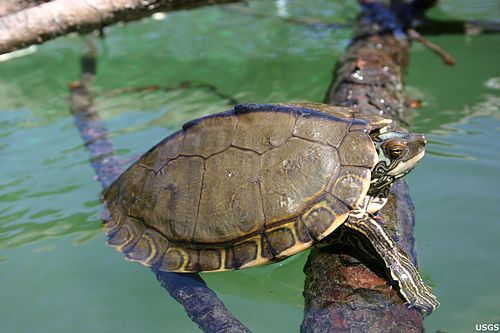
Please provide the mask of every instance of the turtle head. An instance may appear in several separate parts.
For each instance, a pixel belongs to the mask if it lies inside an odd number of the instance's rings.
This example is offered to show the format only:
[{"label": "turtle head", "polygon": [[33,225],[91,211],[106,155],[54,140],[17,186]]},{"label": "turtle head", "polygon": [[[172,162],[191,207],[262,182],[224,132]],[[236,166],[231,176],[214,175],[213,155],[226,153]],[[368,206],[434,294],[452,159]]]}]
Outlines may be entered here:
[{"label": "turtle head", "polygon": [[424,156],[426,140],[423,134],[410,133],[404,129],[396,128],[374,134],[372,136],[378,156],[378,161],[372,170],[372,180],[370,190],[371,194],[380,196],[380,192],[386,192],[394,181],[402,177],[412,170],[420,159]]}]

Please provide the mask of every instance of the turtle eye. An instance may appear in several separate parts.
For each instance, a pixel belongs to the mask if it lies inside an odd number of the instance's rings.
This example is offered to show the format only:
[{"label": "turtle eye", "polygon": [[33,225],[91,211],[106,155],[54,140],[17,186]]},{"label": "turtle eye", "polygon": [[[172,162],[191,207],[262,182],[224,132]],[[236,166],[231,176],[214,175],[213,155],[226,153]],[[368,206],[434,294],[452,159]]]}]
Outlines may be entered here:
[{"label": "turtle eye", "polygon": [[405,154],[406,148],[405,146],[401,145],[395,145],[390,148],[389,153],[390,157],[396,159],[394,158],[399,158]]}]

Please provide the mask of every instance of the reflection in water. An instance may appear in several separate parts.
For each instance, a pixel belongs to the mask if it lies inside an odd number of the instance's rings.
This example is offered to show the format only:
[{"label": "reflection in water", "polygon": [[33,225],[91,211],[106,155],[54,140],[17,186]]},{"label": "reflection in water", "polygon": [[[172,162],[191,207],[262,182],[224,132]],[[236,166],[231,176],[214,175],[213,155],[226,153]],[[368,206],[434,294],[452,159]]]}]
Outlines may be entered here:
[{"label": "reflection in water", "polygon": [[493,89],[500,90],[500,77],[495,77],[487,80],[484,85],[485,85],[485,87]]},{"label": "reflection in water", "polygon": [[449,137],[456,136],[464,138],[468,141],[483,141],[486,134],[484,127],[476,125],[476,118],[481,122],[486,119],[496,119],[500,120],[500,97],[488,94],[483,97],[483,101],[471,107],[465,106],[463,110],[459,113],[464,115],[456,123],[443,124],[438,128],[433,130],[427,136],[429,143],[429,147],[426,151],[428,155],[451,158],[457,158],[476,161],[482,158],[475,150],[470,151],[469,155],[464,154],[465,150],[462,144],[454,142]]},{"label": "reflection in water", "polygon": [[[42,128],[35,127],[33,134],[29,134],[29,129],[25,134],[30,140],[23,139],[21,143],[17,142],[26,119],[33,117],[25,113],[21,118],[18,113],[12,113],[12,119],[2,122],[2,127],[8,130],[1,133],[5,139],[4,154],[14,154],[8,157],[16,169],[4,164],[0,165],[0,171],[4,168],[10,170],[2,174],[10,177],[0,179],[0,249],[13,248],[48,238],[78,234],[75,243],[91,239],[99,234],[99,220],[100,202],[97,195],[99,191],[87,191],[88,198],[81,197],[83,184],[94,188],[92,173],[75,183],[75,175],[80,173],[79,169],[86,169],[88,165],[88,158],[80,155],[84,148],[77,135],[73,131],[72,124],[66,125],[56,124],[47,128],[47,133],[36,135]],[[126,115],[127,121],[122,128],[112,132],[118,142],[125,138],[132,139],[133,143],[124,148],[118,150],[124,161],[133,162],[137,157],[137,153],[146,151],[149,146],[155,143],[191,119],[229,108],[226,101],[214,95],[203,87],[195,88],[168,92],[163,91],[143,93],[122,94],[110,97],[99,97],[96,101],[97,107],[108,115]],[[152,141],[139,141],[135,139],[146,133],[152,134]],[[60,152],[57,157],[49,151],[45,152],[46,147]],[[67,145],[68,141],[60,140],[61,135],[68,137],[73,144]],[[75,206],[68,206],[69,201],[73,202]],[[36,182],[43,186],[32,186]],[[150,128],[157,128],[153,133]]]},{"label": "reflection in water", "polygon": [[289,15],[288,8],[288,0],[276,0],[277,14],[279,16],[285,17]]},{"label": "reflection in water", "polygon": [[27,48],[14,51],[9,53],[3,54],[0,55],[0,62],[2,62],[7,61],[12,59],[29,55],[35,53],[37,49],[37,45],[32,45],[28,47]]}]

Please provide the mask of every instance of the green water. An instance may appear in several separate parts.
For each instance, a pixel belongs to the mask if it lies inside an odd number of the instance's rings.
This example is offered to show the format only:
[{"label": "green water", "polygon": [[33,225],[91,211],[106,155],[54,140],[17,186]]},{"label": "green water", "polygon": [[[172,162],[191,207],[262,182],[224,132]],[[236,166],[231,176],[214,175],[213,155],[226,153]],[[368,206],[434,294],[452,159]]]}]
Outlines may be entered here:
[{"label": "green water", "polygon": [[[78,78],[78,60],[84,49],[84,43],[79,36],[69,36],[44,44],[33,54],[0,62],[0,332],[198,332],[197,328],[158,284],[150,271],[138,265],[124,261],[119,253],[107,246],[99,228],[100,188],[88,163],[88,155],[69,114],[67,83]],[[414,129],[429,136],[428,154],[419,167],[408,176],[417,211],[416,237],[421,270],[431,281],[442,306],[426,320],[427,331],[474,332],[476,323],[500,323],[500,291],[498,284],[500,273],[500,209],[498,203],[500,160],[500,34],[470,37],[444,35],[430,38],[456,57],[456,67],[447,67],[434,55],[418,44],[413,47],[407,85],[407,95],[425,101],[414,120]],[[107,30],[107,37],[99,46],[99,64],[96,90],[103,91],[130,86],[162,85],[171,86],[187,80],[211,83],[220,92],[241,102],[321,101],[334,63],[343,52],[351,34],[351,29],[327,29],[291,23],[278,18],[256,17],[218,8],[205,8],[170,14],[163,20],[147,20]],[[96,104],[108,127],[121,159],[132,159],[190,119],[229,108],[228,101],[202,88],[134,93],[97,98]],[[303,266],[308,254],[303,253],[279,264],[243,271],[204,275],[205,279],[237,317],[255,332],[297,332],[302,319]],[[250,8],[258,12],[302,17],[306,16],[329,22],[351,22],[358,9],[355,1],[250,1]],[[442,2],[432,15],[442,18],[471,18],[492,19],[500,17],[498,0],[474,1],[455,0]]]}]

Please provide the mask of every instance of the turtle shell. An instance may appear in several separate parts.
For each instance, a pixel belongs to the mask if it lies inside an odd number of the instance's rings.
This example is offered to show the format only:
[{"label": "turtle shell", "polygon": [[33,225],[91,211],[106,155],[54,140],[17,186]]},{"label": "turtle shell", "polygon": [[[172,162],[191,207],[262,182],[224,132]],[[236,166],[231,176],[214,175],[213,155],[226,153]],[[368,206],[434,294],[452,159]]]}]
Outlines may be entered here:
[{"label": "turtle shell", "polygon": [[108,243],[124,253],[128,259],[165,271],[186,272],[230,270],[249,267],[285,258],[307,248],[330,233],[345,221],[352,209],[360,205],[369,188],[371,169],[378,160],[369,132],[373,128],[380,127],[388,121],[376,117],[364,119],[344,108],[319,104],[247,104],[235,106],[233,110],[201,118],[185,124],[181,130],[171,135],[152,148],[117,179],[104,194],[104,200],[112,218],[102,224],[108,236]]}]

